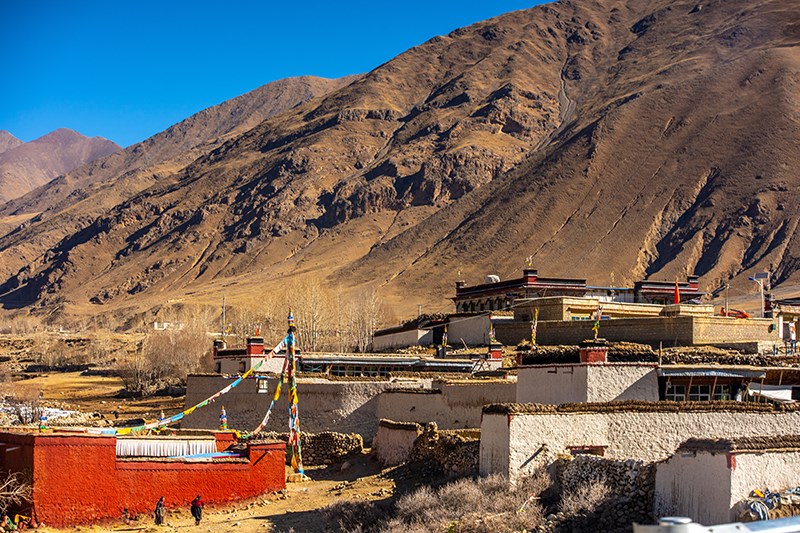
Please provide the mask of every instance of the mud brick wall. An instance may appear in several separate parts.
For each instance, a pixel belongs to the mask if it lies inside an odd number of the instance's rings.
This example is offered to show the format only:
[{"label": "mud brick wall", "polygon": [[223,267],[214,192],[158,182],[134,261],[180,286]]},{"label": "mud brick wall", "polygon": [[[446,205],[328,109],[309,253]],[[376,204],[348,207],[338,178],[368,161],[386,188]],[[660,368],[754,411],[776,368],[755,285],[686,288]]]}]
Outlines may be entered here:
[{"label": "mud brick wall", "polygon": [[566,406],[544,406],[532,404],[519,404],[484,407],[481,452],[481,474],[499,473],[512,479],[539,466],[552,463],[558,455],[576,447],[602,447],[606,457],[619,460],[632,459],[651,462],[667,459],[688,438],[725,438],[800,434],[800,411],[782,411],[767,405],[736,402],[612,402],[593,404],[570,404]]},{"label": "mud brick wall", "polygon": [[375,457],[385,466],[397,465],[407,461],[417,439],[422,434],[422,426],[414,422],[397,422],[385,419],[380,419],[377,435],[373,441],[372,451]]},{"label": "mud brick wall", "polygon": [[435,422],[426,424],[422,433],[415,442],[409,457],[409,461],[427,462],[434,468],[449,476],[477,476],[479,463],[480,430],[451,430],[439,431]]},{"label": "mud brick wall", "polygon": [[377,398],[377,413],[379,418],[405,422],[413,422],[424,424],[430,421],[435,421],[439,427],[446,429],[479,428],[481,421],[481,410],[484,405],[494,403],[512,402],[516,400],[516,382],[508,380],[468,382],[445,382],[433,383],[431,390],[387,390]]},{"label": "mud brick wall", "polygon": [[[360,433],[368,442],[375,436],[379,418],[377,410],[379,393],[393,386],[387,381],[331,381],[320,379],[298,381],[301,428],[316,433],[334,430],[345,433]],[[218,428],[219,424],[220,407],[225,405],[229,427],[244,431],[252,431],[262,420],[272,400],[277,380],[270,377],[264,392],[259,392],[257,381],[253,379],[246,380],[211,406],[196,411],[181,422],[183,428],[198,429]],[[186,408],[196,404],[231,383],[236,378],[217,375],[190,375],[187,381]],[[271,418],[266,429],[279,432],[286,427],[287,395],[285,385],[281,395],[274,407]]]}]

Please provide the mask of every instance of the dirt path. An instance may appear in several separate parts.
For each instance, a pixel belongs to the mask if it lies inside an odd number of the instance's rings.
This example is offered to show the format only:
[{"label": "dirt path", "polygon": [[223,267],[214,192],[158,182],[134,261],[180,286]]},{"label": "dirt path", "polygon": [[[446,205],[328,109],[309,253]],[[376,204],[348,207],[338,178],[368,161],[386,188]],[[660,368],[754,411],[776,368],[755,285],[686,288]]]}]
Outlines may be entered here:
[{"label": "dirt path", "polygon": [[[260,532],[322,532],[335,525],[320,509],[339,500],[390,500],[396,491],[393,470],[383,470],[367,453],[353,459],[345,470],[338,468],[313,468],[306,470],[313,481],[287,484],[287,489],[281,493],[266,494],[254,499],[222,505],[206,505],[203,521],[199,527],[195,525],[188,508],[169,509],[169,495],[166,494],[168,510],[164,526],[154,526],[152,516],[143,516],[126,524],[122,521],[101,525],[83,526],[69,529],[69,531],[99,532],[104,531],[170,531],[237,532],[241,533]],[[62,533],[68,530],[45,527],[37,530],[46,533]]]}]

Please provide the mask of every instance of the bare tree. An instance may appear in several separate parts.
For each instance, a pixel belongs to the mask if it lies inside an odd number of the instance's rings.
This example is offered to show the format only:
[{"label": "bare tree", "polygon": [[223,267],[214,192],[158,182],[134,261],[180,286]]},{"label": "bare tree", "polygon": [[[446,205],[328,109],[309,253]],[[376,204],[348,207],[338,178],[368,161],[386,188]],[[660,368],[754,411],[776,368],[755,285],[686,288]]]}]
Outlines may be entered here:
[{"label": "bare tree", "polygon": [[19,506],[30,501],[32,496],[32,486],[21,473],[15,472],[7,475],[4,479],[0,477],[0,512],[5,513],[8,508],[12,506]]},{"label": "bare tree", "polygon": [[122,371],[126,387],[129,391],[145,394],[153,393],[159,388],[184,382],[187,375],[191,373],[211,369],[211,343],[206,333],[214,315],[206,308],[197,308],[193,312],[184,310],[182,320],[175,321],[176,328],[163,331],[152,331],[145,335],[140,348],[123,366]]},{"label": "bare tree", "polygon": [[374,289],[368,289],[354,296],[351,300],[348,310],[348,320],[350,339],[350,343],[353,349],[360,352],[365,352],[371,345],[373,336],[378,324],[382,321],[382,307],[378,298],[377,293]]}]

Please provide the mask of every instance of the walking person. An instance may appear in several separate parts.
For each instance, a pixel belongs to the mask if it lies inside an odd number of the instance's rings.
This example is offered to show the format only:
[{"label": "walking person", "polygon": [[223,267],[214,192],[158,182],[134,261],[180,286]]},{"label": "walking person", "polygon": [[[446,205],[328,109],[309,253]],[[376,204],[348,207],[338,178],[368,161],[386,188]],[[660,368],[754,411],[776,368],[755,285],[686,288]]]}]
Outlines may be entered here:
[{"label": "walking person", "polygon": [[155,511],[155,525],[162,525],[164,521],[165,511],[165,500],[163,495],[156,504]]},{"label": "walking person", "polygon": [[200,524],[202,517],[202,513],[204,504],[203,503],[200,495],[197,495],[195,499],[191,502],[191,514],[196,520],[195,524],[198,525]]}]

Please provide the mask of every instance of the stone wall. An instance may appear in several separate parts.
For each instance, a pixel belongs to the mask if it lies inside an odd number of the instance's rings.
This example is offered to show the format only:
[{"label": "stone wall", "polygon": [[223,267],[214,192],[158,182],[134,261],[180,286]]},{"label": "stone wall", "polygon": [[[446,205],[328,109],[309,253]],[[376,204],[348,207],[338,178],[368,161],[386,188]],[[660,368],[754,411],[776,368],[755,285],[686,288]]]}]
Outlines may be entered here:
[{"label": "stone wall", "polygon": [[653,521],[653,502],[655,490],[656,464],[630,460],[619,461],[591,455],[579,455],[574,457],[563,457],[554,463],[555,477],[563,499],[578,492],[582,488],[597,482],[604,483],[609,490],[607,504],[598,509],[597,516],[593,517],[596,521],[596,530],[601,531],[611,529],[618,524],[649,523]]},{"label": "stone wall", "polygon": [[715,438],[800,433],[800,411],[777,411],[764,404],[746,404],[734,402],[620,402],[603,404],[568,405],[561,407],[528,405],[486,406],[483,413],[481,451],[481,475],[497,473],[513,479],[543,464],[550,464],[558,455],[574,447],[600,447],[610,459],[632,459],[650,462],[667,459],[682,442],[692,437]]},{"label": "stone wall", "polygon": [[472,476],[478,474],[480,439],[480,432],[476,430],[449,430],[439,431],[436,424],[432,422],[425,425],[421,435],[416,439],[409,456],[410,461],[423,462],[447,476],[453,477]]},{"label": "stone wall", "polygon": [[520,403],[533,403],[552,404],[633,400],[655,401],[659,400],[658,391],[658,382],[655,364],[615,363],[591,363],[589,364],[564,364],[527,366],[519,367],[516,401]]},{"label": "stone wall", "polygon": [[[301,452],[304,465],[308,466],[319,465],[326,465],[343,462],[349,457],[363,452],[363,440],[361,435],[351,433],[347,434],[332,432],[324,432],[316,434],[301,432]],[[259,436],[262,438],[288,442],[288,433],[268,432]],[[290,464],[290,453],[287,448],[287,464]]]},{"label": "stone wall", "polygon": [[[778,342],[777,332],[769,332],[769,327],[772,323],[772,319],[738,319],[722,317],[705,317],[678,316],[674,317],[644,318],[624,318],[601,321],[600,336],[610,341],[629,341],[657,346],[661,343],[664,347],[679,346],[749,343],[755,341]],[[539,321],[537,328],[537,342],[544,345],[577,344],[593,337],[592,320],[580,320],[576,321]],[[516,345],[530,338],[530,322],[510,322],[496,325],[496,336],[498,341],[506,345]]]}]

